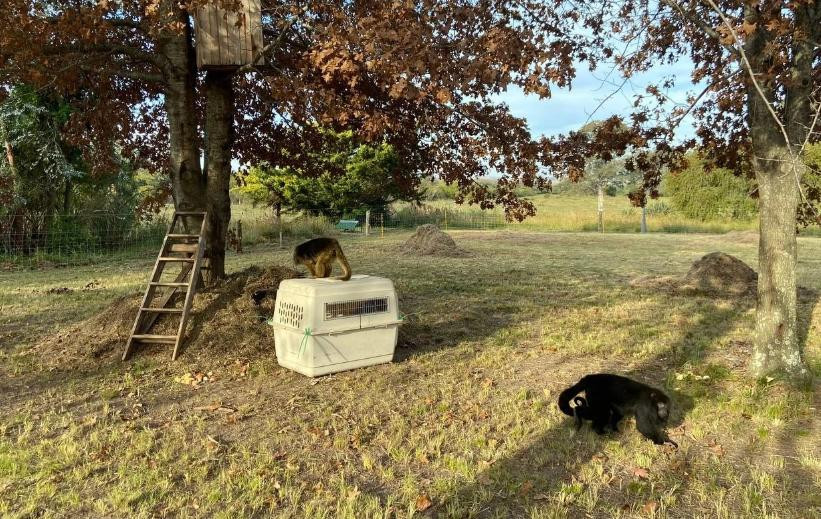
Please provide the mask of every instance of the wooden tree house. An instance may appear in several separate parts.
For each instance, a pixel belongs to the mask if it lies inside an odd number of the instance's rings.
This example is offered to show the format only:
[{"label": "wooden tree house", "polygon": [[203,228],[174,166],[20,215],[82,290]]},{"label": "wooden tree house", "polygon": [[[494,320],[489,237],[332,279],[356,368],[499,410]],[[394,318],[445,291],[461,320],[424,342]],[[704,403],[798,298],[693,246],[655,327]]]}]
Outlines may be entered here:
[{"label": "wooden tree house", "polygon": [[222,8],[221,5],[231,6],[231,0],[215,0],[197,8],[195,12],[195,27],[197,66],[201,69],[230,69],[250,64],[264,65],[264,58],[260,57],[263,47],[261,7],[261,0],[239,0],[240,10]]}]

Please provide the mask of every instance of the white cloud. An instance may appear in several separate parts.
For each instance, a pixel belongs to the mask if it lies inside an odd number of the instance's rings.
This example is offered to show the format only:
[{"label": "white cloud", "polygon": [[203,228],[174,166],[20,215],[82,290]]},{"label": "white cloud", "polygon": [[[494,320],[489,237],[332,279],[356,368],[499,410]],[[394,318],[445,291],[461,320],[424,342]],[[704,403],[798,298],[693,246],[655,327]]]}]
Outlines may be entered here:
[{"label": "white cloud", "polygon": [[[690,78],[693,64],[685,59],[674,64],[661,66],[651,71],[635,76],[622,85],[623,79],[616,71],[608,76],[606,69],[592,73],[584,67],[579,68],[571,89],[554,88],[550,99],[540,100],[536,95],[525,95],[519,88],[512,88],[494,98],[508,105],[514,115],[526,119],[533,136],[554,135],[577,129],[590,119],[603,119],[613,115],[629,115],[632,109],[635,96],[643,93],[648,84],[661,82],[662,78],[673,76],[675,80],[675,87],[666,93],[669,97],[677,102],[685,102],[688,93],[699,88],[692,85]],[[683,138],[693,134],[692,121],[686,119],[679,128],[678,137]]]}]

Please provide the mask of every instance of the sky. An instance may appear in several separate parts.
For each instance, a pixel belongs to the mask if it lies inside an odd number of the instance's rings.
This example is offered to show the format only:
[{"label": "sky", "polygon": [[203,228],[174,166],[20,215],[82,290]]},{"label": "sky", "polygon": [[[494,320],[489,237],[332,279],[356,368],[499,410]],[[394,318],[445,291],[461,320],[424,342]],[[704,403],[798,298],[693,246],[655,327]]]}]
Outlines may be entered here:
[{"label": "sky", "polygon": [[[687,93],[696,90],[689,80],[693,65],[686,59],[671,65],[661,65],[653,70],[633,78],[619,90],[619,86],[623,79],[615,72],[607,79],[607,71],[598,71],[591,74],[583,64],[577,71],[577,77],[570,90],[555,88],[550,99],[540,100],[537,96],[524,94],[520,89],[510,89],[506,92],[497,96],[498,101],[506,103],[514,114],[527,120],[531,133],[535,137],[556,135],[580,128],[592,116],[591,120],[604,119],[612,115],[626,115],[630,113],[634,96],[643,92],[648,83],[660,83],[661,78],[671,76],[676,77],[676,85],[667,95],[677,102],[686,102]],[[676,138],[685,138],[693,135],[692,119],[683,120]],[[603,104],[596,110],[598,105],[604,100]]]}]

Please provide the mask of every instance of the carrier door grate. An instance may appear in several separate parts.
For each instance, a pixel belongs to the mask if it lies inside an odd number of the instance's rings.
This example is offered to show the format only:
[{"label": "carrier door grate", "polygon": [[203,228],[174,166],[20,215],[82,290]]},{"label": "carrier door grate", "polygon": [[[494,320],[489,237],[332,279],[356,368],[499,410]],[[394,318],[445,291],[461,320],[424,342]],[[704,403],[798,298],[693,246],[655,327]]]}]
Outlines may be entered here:
[{"label": "carrier door grate", "polygon": [[302,325],[302,321],[304,314],[304,310],[302,306],[284,301],[281,301],[278,306],[279,322],[293,327],[300,328]]},{"label": "carrier door grate", "polygon": [[388,311],[388,297],[376,298],[344,301],[329,303],[325,303],[325,321],[356,316],[384,313]]}]

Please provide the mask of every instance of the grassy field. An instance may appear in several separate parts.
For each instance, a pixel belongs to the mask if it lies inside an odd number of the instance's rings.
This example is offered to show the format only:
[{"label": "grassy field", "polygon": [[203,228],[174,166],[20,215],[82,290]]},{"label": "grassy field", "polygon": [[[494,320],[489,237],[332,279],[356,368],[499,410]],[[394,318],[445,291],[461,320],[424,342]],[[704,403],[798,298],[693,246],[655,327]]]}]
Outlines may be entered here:
[{"label": "grassy field", "polygon": [[[682,275],[696,258],[715,249],[734,254],[755,267],[755,244],[713,235],[530,233],[452,232],[469,257],[423,259],[396,254],[407,233],[388,233],[384,238],[342,237],[355,271],[392,278],[408,319],[395,363],[309,380],[277,366],[272,343],[254,358],[236,358],[226,344],[224,357],[202,359],[189,352],[172,364],[167,352],[140,351],[130,360],[80,364],[49,357],[33,347],[41,338],[100,311],[115,297],[141,289],[153,261],[152,256],[85,267],[0,273],[0,517],[534,517],[812,517],[821,512],[821,444],[818,389],[797,389],[773,380],[750,381],[745,372],[754,320],[754,300],[653,291],[629,286],[630,279],[643,274]],[[599,438],[586,427],[577,433],[554,404],[559,391],[593,370],[626,373],[665,387],[675,400],[671,432],[680,449],[660,448],[640,437],[630,421],[620,433]],[[808,362],[816,376],[821,375],[821,239],[800,238],[799,284],[809,288],[799,308]],[[229,258],[230,270],[287,262],[289,251],[260,246]],[[209,373],[209,381],[193,386],[174,381],[191,372]]]},{"label": "grassy field", "polygon": [[[572,194],[544,194],[527,197],[536,206],[536,215],[518,223],[505,223],[501,210],[481,211],[468,205],[458,205],[449,200],[425,201],[427,207],[453,211],[450,227],[459,228],[458,222],[454,227],[453,222],[460,220],[456,216],[461,215],[466,227],[505,227],[511,230],[521,230],[543,232],[557,231],[564,232],[589,232],[598,230],[597,197]],[[649,233],[705,233],[720,234],[735,231],[758,230],[758,219],[744,220],[727,220],[701,221],[688,218],[675,211],[667,197],[648,202],[647,223]],[[631,206],[625,195],[604,197],[604,232],[640,233],[641,210]],[[803,236],[821,236],[821,228],[813,226],[800,230]]]}]

